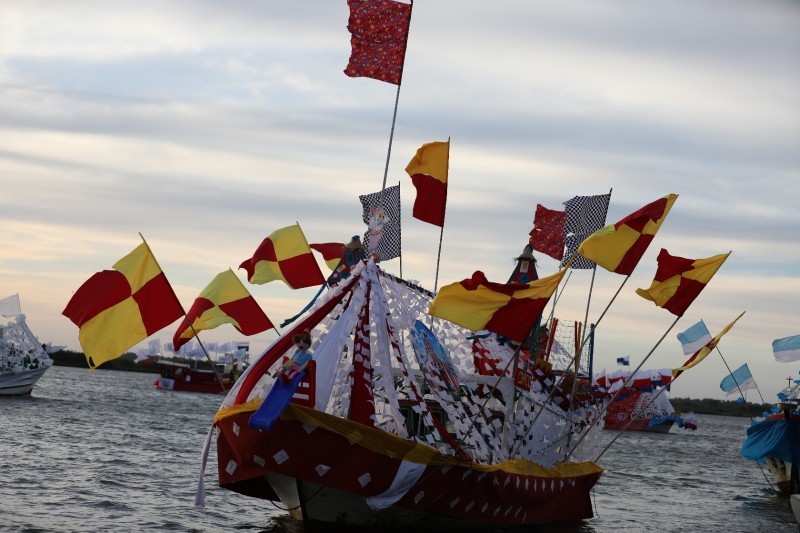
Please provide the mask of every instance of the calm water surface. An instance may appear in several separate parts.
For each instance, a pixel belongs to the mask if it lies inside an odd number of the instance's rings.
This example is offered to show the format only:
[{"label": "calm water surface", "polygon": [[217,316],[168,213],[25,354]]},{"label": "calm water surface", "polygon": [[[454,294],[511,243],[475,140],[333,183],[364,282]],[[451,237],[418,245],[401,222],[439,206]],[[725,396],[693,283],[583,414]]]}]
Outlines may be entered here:
[{"label": "calm water surface", "polygon": [[[270,503],[245,497],[216,487],[216,460],[213,446],[206,475],[207,508],[193,507],[203,442],[222,397],[217,395],[161,391],[153,387],[154,375],[100,370],[89,376],[87,370],[53,366],[42,378],[30,397],[0,398],[0,530],[17,532],[174,531],[217,532],[222,531],[292,532],[303,531]],[[632,432],[623,434],[599,462],[606,470],[594,490],[595,518],[574,523],[524,528],[515,531],[558,533],[599,533],[623,531],[796,533],[798,529],[787,501],[774,495],[757,465],[737,455],[749,420],[740,418],[700,415],[698,431],[673,430],[663,435]],[[616,433],[606,431],[605,440],[610,441]]]}]

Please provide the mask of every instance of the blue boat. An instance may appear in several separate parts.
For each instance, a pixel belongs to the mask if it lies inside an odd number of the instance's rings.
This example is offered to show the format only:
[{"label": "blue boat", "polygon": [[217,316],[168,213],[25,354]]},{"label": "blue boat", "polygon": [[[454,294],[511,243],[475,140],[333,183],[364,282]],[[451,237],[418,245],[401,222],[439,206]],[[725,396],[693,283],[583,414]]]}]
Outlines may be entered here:
[{"label": "blue boat", "polygon": [[770,471],[775,483],[773,487],[779,493],[785,495],[800,494],[800,478],[797,473],[800,463],[800,379],[778,394],[779,402],[773,407],[772,412],[757,420],[747,429],[747,435],[740,452],[742,456],[766,465]]}]

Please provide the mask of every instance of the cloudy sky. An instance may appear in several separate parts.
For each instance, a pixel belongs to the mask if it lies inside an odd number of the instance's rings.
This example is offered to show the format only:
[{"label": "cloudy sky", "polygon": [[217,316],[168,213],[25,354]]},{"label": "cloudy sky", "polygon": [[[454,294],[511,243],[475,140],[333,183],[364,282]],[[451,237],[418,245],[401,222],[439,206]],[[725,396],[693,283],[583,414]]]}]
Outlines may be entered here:
[{"label": "cloudy sky", "polygon": [[[598,327],[594,366],[612,371],[618,356],[629,355],[635,368],[652,349],[676,318],[633,293],[653,280],[659,249],[692,259],[733,251],[715,278],[645,363],[645,368],[675,367],[685,360],[675,335],[703,318],[713,335],[746,310],[719,348],[732,369],[747,362],[768,403],[800,365],[774,362],[771,340],[800,333],[800,3],[786,0],[680,0],[669,2],[502,0],[416,0],[414,7],[387,182],[401,184],[403,207],[403,276],[433,288],[439,229],[410,217],[415,191],[403,169],[421,143],[452,138],[450,185],[438,286],[484,271],[490,280],[505,281],[528,237],[537,203],[556,210],[572,196],[611,193],[609,224],[669,192],[680,196],[654,242]],[[0,297],[18,292],[30,326],[42,339],[79,351],[78,330],[61,312],[75,290],[95,272],[111,266],[146,238],[186,309],[214,275],[247,259],[268,233],[298,221],[311,242],[344,241],[363,230],[358,195],[378,191],[383,181],[396,86],[343,74],[351,50],[346,0],[266,1],[4,1],[0,10]],[[674,384],[674,397],[725,398],[718,384],[727,371],[717,351]],[[316,292],[269,284],[248,287],[275,324],[296,313]],[[592,271],[575,271],[556,309],[563,320],[583,320]],[[597,270],[588,318],[594,322],[622,283],[623,277]],[[200,334],[208,342],[243,339],[231,326]],[[253,352],[259,352],[276,334],[269,332],[250,338]],[[557,263],[544,255],[538,264],[542,276],[556,272]],[[386,271],[402,273],[398,259],[384,263]],[[166,343],[178,323],[156,334]]]}]

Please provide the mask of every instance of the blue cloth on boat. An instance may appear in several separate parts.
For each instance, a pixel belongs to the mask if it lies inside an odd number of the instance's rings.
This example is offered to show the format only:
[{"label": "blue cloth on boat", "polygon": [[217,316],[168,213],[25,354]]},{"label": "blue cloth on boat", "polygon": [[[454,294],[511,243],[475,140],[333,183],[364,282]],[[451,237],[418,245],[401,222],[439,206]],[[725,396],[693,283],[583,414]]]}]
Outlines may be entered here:
[{"label": "blue cloth on boat", "polygon": [[765,456],[775,457],[794,464],[800,463],[800,420],[768,420],[752,425],[747,431],[747,436],[740,451],[741,455],[751,460],[762,461]]}]

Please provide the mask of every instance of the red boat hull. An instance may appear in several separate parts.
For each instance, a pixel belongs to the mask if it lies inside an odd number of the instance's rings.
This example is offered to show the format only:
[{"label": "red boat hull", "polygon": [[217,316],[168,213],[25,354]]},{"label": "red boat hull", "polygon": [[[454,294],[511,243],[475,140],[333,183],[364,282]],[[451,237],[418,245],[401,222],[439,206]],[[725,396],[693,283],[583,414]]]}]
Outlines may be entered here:
[{"label": "red boat hull", "polygon": [[[527,461],[517,460],[491,466],[460,463],[429,448],[373,428],[291,404],[272,430],[267,432],[250,428],[247,421],[255,409],[249,408],[217,419],[216,424],[220,432],[217,447],[220,486],[250,496],[273,500],[280,499],[266,476],[276,474],[297,482],[297,494],[303,508],[304,524],[335,524],[359,527],[412,526],[424,518],[429,528],[431,519],[449,529],[494,524],[519,525],[593,517],[590,492],[603,470],[593,463],[564,464],[548,469]],[[365,498],[382,494],[389,489],[404,460],[425,464],[424,471],[405,494],[391,507],[375,510],[365,504]]]}]

